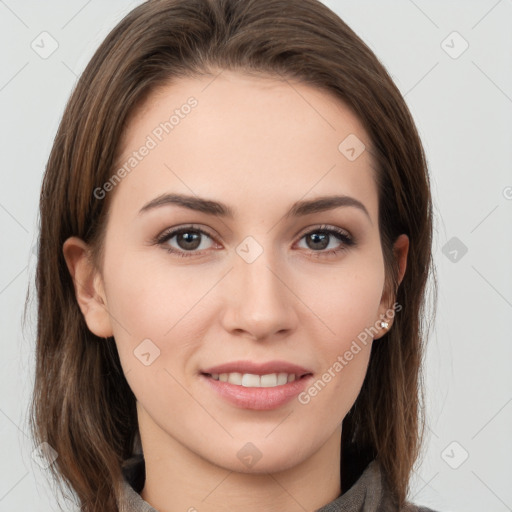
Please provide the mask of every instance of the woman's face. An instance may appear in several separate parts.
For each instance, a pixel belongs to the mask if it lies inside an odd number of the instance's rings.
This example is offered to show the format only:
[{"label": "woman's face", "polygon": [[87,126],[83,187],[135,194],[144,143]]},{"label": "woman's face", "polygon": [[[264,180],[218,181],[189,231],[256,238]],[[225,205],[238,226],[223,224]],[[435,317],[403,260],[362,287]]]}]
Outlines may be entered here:
[{"label": "woman's face", "polygon": [[132,120],[124,137],[115,177],[95,192],[98,198],[113,193],[106,233],[102,280],[95,280],[99,305],[81,306],[90,330],[101,336],[114,335],[124,373],[137,399],[140,430],[145,451],[184,450],[214,464],[235,471],[269,472],[289,468],[313,456],[323,446],[338,446],[342,420],[358,396],[367,368],[373,339],[385,334],[379,323],[393,302],[384,296],[384,266],[378,226],[378,198],[368,136],[350,110],[327,93],[303,84],[260,78],[225,71],[216,77],[181,79],[153,94]]}]

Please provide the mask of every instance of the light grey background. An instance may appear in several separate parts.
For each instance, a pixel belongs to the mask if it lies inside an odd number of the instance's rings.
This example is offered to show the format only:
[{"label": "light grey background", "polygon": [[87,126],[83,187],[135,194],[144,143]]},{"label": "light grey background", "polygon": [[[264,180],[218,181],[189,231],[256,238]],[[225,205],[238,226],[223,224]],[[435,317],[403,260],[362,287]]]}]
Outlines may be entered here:
[{"label": "light grey background", "polygon": [[[429,425],[422,463],[418,465],[412,479],[410,500],[444,512],[511,511],[512,507],[512,379],[511,375],[512,345],[509,323],[512,311],[512,30],[512,0],[414,0],[379,1],[325,0],[326,4],[334,10],[366,41],[388,69],[407,100],[423,139],[431,172],[436,217],[435,258],[439,281],[438,315],[429,341],[425,367]],[[1,111],[0,220],[1,237],[0,304],[2,332],[0,366],[0,452],[0,511],[57,511],[56,501],[40,467],[32,458],[27,425],[27,406],[32,387],[35,317],[32,307],[26,332],[21,331],[21,314],[29,281],[33,281],[35,264],[33,248],[37,238],[37,210],[42,175],[62,112],[76,79],[97,46],[123,15],[140,2],[57,0],[47,2],[0,0],[0,107]],[[50,49],[54,39],[59,47],[45,59],[39,54]]]}]

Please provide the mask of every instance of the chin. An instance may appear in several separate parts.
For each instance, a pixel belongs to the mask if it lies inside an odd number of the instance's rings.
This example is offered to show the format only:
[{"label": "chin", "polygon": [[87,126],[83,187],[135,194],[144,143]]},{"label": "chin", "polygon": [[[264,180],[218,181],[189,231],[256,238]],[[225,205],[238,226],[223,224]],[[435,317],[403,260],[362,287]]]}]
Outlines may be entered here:
[{"label": "chin", "polygon": [[287,470],[299,464],[309,456],[297,449],[298,443],[294,443],[293,446],[285,447],[280,442],[280,446],[273,446],[268,443],[264,446],[264,439],[259,442],[254,442],[236,443],[237,447],[233,449],[235,452],[235,457],[226,457],[227,453],[231,452],[231,448],[221,448],[222,454],[219,453],[217,457],[208,458],[209,462],[230,471],[247,474],[260,474],[275,473]]}]

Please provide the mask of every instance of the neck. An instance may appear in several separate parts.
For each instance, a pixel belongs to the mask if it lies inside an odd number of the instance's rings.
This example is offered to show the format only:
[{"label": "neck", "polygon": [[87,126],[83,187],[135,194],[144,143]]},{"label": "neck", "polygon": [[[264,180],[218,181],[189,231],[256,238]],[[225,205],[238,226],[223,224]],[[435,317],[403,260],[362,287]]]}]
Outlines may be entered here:
[{"label": "neck", "polygon": [[270,512],[300,512],[316,510],[337,498],[341,494],[340,481],[340,460],[341,426],[332,435],[314,455],[295,466],[285,470],[268,473],[246,473],[236,472],[217,466],[201,457],[170,437],[161,430],[141,433],[141,437],[144,453],[146,472],[145,485],[140,495],[143,499],[160,512],[170,512],[178,510],[190,512],[220,512],[225,510],[251,512],[259,512],[263,510]]}]

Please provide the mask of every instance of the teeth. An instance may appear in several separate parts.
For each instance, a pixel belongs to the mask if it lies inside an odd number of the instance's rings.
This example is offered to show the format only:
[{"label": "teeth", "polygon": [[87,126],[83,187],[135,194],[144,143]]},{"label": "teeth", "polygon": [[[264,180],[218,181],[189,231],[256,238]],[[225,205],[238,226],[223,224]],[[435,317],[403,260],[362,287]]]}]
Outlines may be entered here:
[{"label": "teeth", "polygon": [[227,382],[233,384],[238,385],[242,385],[242,374],[240,373],[229,373]]},{"label": "teeth", "polygon": [[260,387],[273,387],[277,385],[277,383],[278,379],[276,374],[269,374],[267,375],[262,375],[260,378]]},{"label": "teeth", "polygon": [[277,385],[282,385],[287,383],[287,379],[288,375],[285,373],[279,373],[277,379]]},{"label": "teeth", "polygon": [[283,385],[287,383],[295,381],[297,377],[295,374],[277,373],[262,375],[248,374],[243,374],[236,372],[231,373],[211,374],[212,379],[246,387],[273,387]]},{"label": "teeth", "polygon": [[236,384],[240,384],[245,387],[261,387],[261,380],[260,376],[251,374],[244,374],[242,378],[241,379],[240,383]]}]

